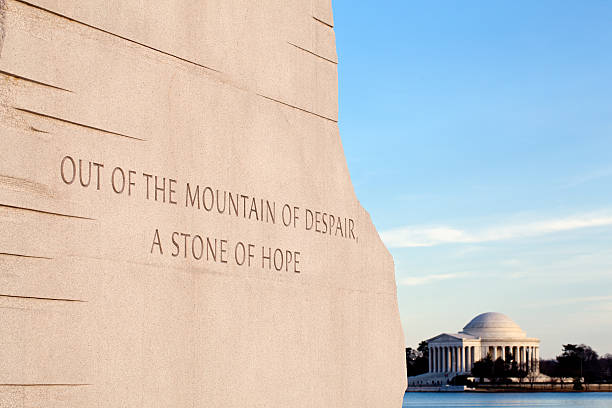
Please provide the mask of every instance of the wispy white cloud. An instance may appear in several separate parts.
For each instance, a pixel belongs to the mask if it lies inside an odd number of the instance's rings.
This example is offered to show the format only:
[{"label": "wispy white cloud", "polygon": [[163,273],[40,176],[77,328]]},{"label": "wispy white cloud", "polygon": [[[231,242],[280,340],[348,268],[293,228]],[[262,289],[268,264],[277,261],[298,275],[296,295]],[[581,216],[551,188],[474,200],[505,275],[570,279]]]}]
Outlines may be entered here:
[{"label": "wispy white cloud", "polygon": [[530,237],[590,227],[612,226],[612,211],[598,213],[582,214],[531,222],[499,224],[469,231],[448,226],[407,226],[388,230],[381,233],[381,237],[387,246],[396,248],[407,247],[425,247],[453,243],[480,243]]},{"label": "wispy white cloud", "polygon": [[601,168],[593,171],[589,173],[583,174],[575,177],[570,180],[563,186],[566,188],[570,188],[574,187],[596,180],[603,178],[612,177],[612,167],[607,167],[605,168]]},{"label": "wispy white cloud", "polygon": [[550,300],[533,303],[526,304],[525,306],[529,308],[554,307],[567,305],[582,304],[592,304],[600,306],[605,305],[609,305],[612,300],[612,295],[598,295],[596,296],[589,296],[575,297],[563,298],[555,300]]},{"label": "wispy white cloud", "polygon": [[452,273],[446,274],[440,274],[424,276],[415,276],[403,278],[399,280],[398,284],[404,286],[414,286],[423,285],[445,280],[456,279],[464,275],[461,274]]}]

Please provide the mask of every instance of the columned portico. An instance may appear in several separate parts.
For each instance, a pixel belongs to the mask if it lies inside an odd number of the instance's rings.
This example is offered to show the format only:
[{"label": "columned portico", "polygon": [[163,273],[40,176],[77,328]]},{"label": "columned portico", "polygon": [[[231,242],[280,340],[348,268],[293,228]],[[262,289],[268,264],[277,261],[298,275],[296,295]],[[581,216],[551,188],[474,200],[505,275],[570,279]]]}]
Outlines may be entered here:
[{"label": "columned portico", "polygon": [[473,366],[474,360],[474,351],[477,346],[471,344],[475,342],[459,342],[452,338],[448,338],[449,341],[443,345],[429,345],[430,349],[429,371],[433,373],[438,373],[469,374]]}]

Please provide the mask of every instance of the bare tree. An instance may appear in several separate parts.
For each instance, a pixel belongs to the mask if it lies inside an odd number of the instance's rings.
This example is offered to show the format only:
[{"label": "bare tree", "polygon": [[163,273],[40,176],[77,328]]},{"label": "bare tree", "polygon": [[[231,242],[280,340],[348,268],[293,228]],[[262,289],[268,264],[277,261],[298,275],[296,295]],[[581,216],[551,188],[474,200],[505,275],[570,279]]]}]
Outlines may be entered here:
[{"label": "bare tree", "polygon": [[539,373],[532,367],[533,368],[530,368],[527,374],[527,377],[532,389],[534,386],[534,381],[535,383],[538,377],[539,377]]}]

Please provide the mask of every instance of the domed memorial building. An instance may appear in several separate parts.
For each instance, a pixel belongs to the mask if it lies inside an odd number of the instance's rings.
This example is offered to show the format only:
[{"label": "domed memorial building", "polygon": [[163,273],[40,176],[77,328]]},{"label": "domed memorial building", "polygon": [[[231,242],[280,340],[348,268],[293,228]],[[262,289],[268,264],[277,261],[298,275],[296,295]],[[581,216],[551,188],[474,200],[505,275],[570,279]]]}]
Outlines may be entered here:
[{"label": "domed memorial building", "polygon": [[511,319],[503,313],[489,312],[478,315],[473,319],[459,333],[444,333],[427,340],[429,351],[429,373],[410,378],[410,385],[440,385],[445,384],[457,375],[470,375],[474,363],[490,355],[493,360],[500,358],[507,360],[515,361],[521,368],[529,372],[539,372],[539,339],[527,337],[526,333]]}]

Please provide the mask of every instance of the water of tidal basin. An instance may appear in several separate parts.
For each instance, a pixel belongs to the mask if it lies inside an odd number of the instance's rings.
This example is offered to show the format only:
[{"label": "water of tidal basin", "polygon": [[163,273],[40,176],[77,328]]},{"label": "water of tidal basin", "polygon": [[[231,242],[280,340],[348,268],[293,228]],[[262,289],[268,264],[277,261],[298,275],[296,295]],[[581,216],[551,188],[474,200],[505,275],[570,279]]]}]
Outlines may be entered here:
[{"label": "water of tidal basin", "polygon": [[425,393],[414,392],[405,394],[402,407],[411,408],[509,408],[563,408],[567,407],[578,408],[612,408],[612,393],[493,393]]}]

